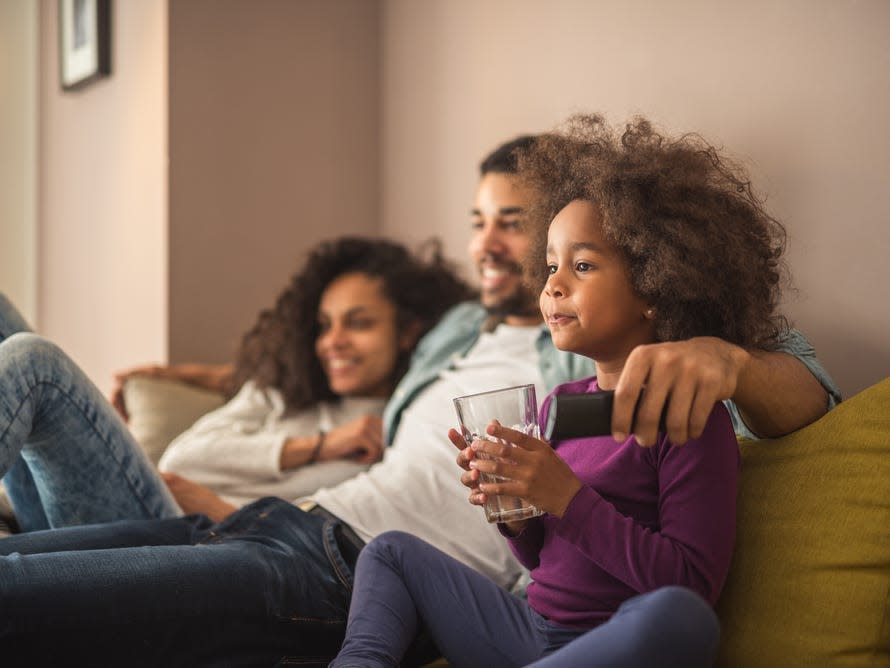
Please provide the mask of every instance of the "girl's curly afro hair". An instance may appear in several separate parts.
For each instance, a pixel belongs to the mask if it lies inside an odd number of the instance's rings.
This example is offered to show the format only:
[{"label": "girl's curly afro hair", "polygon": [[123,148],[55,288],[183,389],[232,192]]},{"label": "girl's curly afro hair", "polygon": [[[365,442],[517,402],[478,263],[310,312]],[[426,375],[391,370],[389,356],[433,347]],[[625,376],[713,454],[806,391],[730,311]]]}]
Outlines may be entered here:
[{"label": "girl's curly afro hair", "polygon": [[788,324],[776,311],[785,274],[781,260],[786,238],[784,227],[766,212],[754,194],[743,170],[696,134],[672,138],[659,134],[645,118],[635,118],[620,132],[613,131],[598,114],[573,116],[561,130],[540,135],[532,145],[518,152],[519,177],[539,193],[539,204],[529,213],[530,228],[535,236],[535,249],[528,266],[530,279],[539,289],[546,280],[544,253],[547,226],[559,210],[575,199],[590,200],[602,211],[604,236],[626,257],[633,290],[655,308],[656,339],[660,341],[681,340],[696,336],[714,336],[744,346],[772,349]]}]

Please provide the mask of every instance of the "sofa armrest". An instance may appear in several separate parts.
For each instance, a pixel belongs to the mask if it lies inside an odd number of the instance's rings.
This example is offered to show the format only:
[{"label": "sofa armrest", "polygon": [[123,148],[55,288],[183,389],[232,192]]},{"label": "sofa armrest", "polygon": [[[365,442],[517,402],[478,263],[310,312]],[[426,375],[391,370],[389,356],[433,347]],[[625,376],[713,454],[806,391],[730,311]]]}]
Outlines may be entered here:
[{"label": "sofa armrest", "polygon": [[223,405],[225,400],[222,394],[193,386],[174,380],[134,376],[127,380],[123,389],[124,398],[129,416],[129,428],[136,440],[145,451],[153,463],[157,464],[165,449],[174,438],[187,429],[201,416]]}]

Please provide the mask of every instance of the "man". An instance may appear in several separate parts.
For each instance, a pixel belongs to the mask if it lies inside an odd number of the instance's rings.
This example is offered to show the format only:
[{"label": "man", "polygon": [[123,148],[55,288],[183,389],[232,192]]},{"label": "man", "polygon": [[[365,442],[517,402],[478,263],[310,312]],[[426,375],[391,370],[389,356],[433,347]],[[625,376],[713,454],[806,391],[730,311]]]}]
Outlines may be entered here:
[{"label": "man", "polygon": [[[126,655],[130,663],[156,664],[165,656],[192,665],[210,662],[256,665],[299,660],[302,665],[323,664],[336,653],[342,639],[355,560],[364,542],[387,529],[410,531],[508,587],[521,572],[498,533],[468,501],[446,432],[454,423],[452,397],[515,384],[534,383],[541,394],[556,383],[592,373],[588,360],[555,350],[537,309],[536,298],[524,289],[518,268],[531,244],[521,216],[531,202],[517,182],[514,149],[534,139],[523,138],[500,148],[484,161],[474,210],[470,253],[481,275],[481,302],[456,306],[418,346],[411,369],[397,388],[384,417],[388,448],[382,461],[354,479],[300,501],[299,508],[279,499],[262,499],[215,525],[200,517],[79,527],[0,540],[0,555],[22,554],[0,559],[0,633],[18,656],[43,660]],[[678,443],[701,430],[700,407],[730,397],[741,407],[738,414],[753,431],[764,435],[792,430],[818,417],[833,400],[808,369],[819,375],[832,394],[831,383],[804,343],[791,354],[744,351],[721,341],[707,339],[643,347],[635,354],[619,386],[613,429],[629,433],[638,396],[646,386],[633,430],[641,443],[652,443],[663,399],[670,395],[669,436]],[[757,390],[770,386],[770,397],[783,397],[772,410]]]}]

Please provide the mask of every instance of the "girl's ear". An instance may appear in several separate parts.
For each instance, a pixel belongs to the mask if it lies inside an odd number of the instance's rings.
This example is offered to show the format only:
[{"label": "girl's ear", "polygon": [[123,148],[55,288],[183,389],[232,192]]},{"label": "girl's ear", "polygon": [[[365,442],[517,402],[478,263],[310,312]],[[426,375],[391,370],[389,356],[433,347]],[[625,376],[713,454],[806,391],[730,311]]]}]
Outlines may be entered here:
[{"label": "girl's ear", "polygon": [[409,351],[415,346],[420,336],[422,329],[422,322],[419,320],[413,320],[398,333],[398,346],[400,351]]}]

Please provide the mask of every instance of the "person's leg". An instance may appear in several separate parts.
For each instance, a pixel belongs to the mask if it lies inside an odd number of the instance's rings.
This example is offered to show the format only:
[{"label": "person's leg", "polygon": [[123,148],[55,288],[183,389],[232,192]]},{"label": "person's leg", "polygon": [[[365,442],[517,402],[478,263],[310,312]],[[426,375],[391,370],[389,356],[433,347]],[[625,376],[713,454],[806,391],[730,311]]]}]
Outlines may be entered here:
[{"label": "person's leg", "polygon": [[541,656],[545,641],[536,631],[535,616],[526,603],[506,592],[489,579],[419,539],[403,532],[386,532],[370,543],[362,552],[358,562],[346,638],[339,654],[331,666],[338,668],[354,666],[398,666],[404,653],[423,624],[441,652],[453,664],[459,666],[521,666]]},{"label": "person's leg", "polygon": [[[201,534],[211,528],[214,523],[203,515],[191,515],[183,517],[155,520],[126,520],[101,524],[76,526],[14,534],[0,540],[0,557],[16,554],[28,555],[151,546],[166,545],[189,545],[197,543]],[[0,564],[0,572],[5,567]]]},{"label": "person's leg", "polygon": [[532,664],[529,668],[633,668],[641,666],[656,668],[710,668],[716,659],[720,633],[719,622],[712,608],[706,601],[690,590],[679,587],[666,587],[626,600],[609,621],[573,640],[560,649]]},{"label": "person's leg", "polygon": [[15,519],[19,531],[26,532],[37,531],[52,528],[44,511],[42,502],[31,472],[20,454],[13,462],[11,467],[2,478],[2,482],[6,490],[15,511]]},{"label": "person's leg", "polygon": [[[22,456],[37,488],[42,509],[51,527],[106,522],[122,519],[144,519],[174,517],[181,512],[152,465],[108,402],[71,359],[55,345],[34,334],[19,332],[0,342],[0,474],[5,474]],[[33,488],[25,495],[14,485],[7,490],[17,514],[34,502]]]},{"label": "person's leg", "polygon": [[[16,523],[21,531],[30,531],[51,528],[44,514],[38,491],[27,465],[18,456],[4,476],[0,476],[9,496],[16,499]],[[3,293],[0,293],[0,342],[18,332],[30,332],[31,328],[23,317]]]},{"label": "person's leg", "polygon": [[15,307],[1,291],[0,294],[0,341],[18,332],[32,331],[30,327],[24,318]]},{"label": "person's leg", "polygon": [[[72,550],[29,554],[14,552],[0,558],[0,641],[4,658],[39,665],[62,662],[95,666],[97,657],[111,665],[268,665],[300,659],[300,665],[325,662],[337,652],[345,626],[349,589],[328,557],[333,547],[328,543],[330,523],[276,499],[263,499],[241,510],[223,522],[209,527],[203,517],[110,524],[98,527],[75,527],[0,540],[0,550],[8,552],[5,543],[65,538]],[[115,541],[114,526],[133,532],[132,542],[154,541],[149,547],[89,548]]]}]

